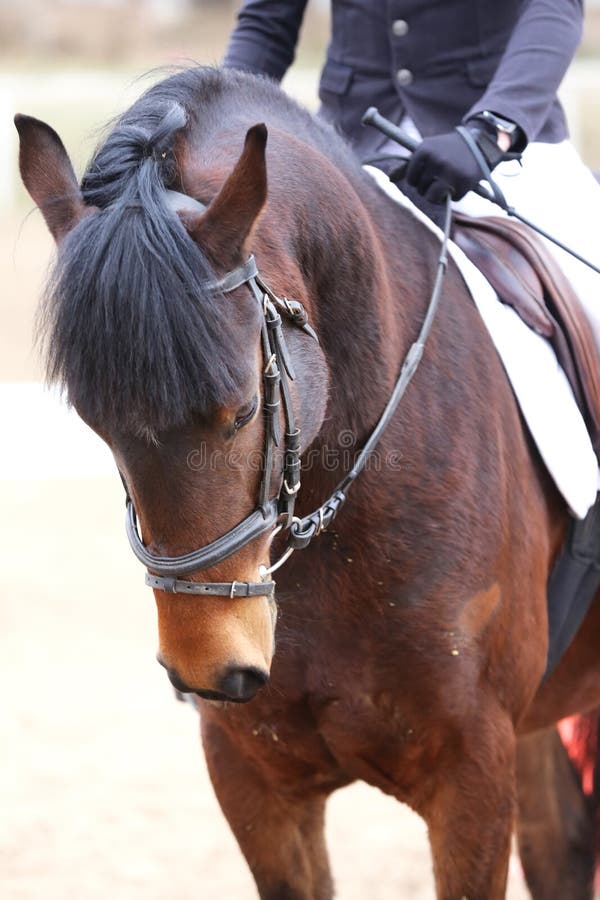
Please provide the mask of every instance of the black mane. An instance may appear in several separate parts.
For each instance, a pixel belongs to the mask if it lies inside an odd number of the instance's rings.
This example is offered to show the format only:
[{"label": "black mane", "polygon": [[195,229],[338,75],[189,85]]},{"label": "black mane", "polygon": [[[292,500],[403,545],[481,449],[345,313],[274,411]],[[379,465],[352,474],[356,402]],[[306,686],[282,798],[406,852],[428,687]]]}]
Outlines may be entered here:
[{"label": "black mane", "polygon": [[267,79],[232,71],[201,67],[181,71],[153,86],[116,121],[106,140],[96,152],[81,181],[85,204],[97,206],[101,212],[83,219],[64,240],[42,309],[41,332],[46,341],[48,378],[62,385],[70,402],[88,422],[112,430],[156,433],[179,425],[235,398],[249,375],[254,356],[249,353],[243,325],[232,329],[232,303],[206,291],[206,282],[214,277],[206,258],[165,203],[165,188],[179,185],[173,146],[178,137],[200,136],[207,141],[222,128],[243,125],[240,116],[256,115],[249,125],[268,115],[276,124],[309,141],[339,166],[361,172],[347,145],[329,127],[314,118]]},{"label": "black mane", "polygon": [[83,219],[65,239],[50,281],[40,320],[40,331],[46,345],[48,378],[65,388],[68,400],[89,423],[105,428],[151,434],[175,427],[235,398],[248,377],[254,359],[243,342],[244,327],[232,328],[232,307],[229,299],[206,291],[206,283],[215,277],[203,254],[165,203],[165,190],[176,176],[173,152],[175,138],[188,124],[189,114],[184,101],[191,102],[189,78],[182,72],[152,88],[115,123],[105,143],[98,149],[82,179],[82,190],[86,204],[98,206],[100,212]]}]

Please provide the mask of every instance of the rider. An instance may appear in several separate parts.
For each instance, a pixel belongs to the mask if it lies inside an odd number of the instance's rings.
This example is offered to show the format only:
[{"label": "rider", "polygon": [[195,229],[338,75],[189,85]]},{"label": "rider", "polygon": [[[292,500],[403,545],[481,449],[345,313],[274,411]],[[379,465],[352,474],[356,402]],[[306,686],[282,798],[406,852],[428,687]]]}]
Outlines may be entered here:
[{"label": "rider", "polygon": [[[472,132],[509,203],[587,258],[598,261],[600,188],[570,143],[564,113],[556,93],[580,40],[583,20],[583,0],[332,0],[332,34],[320,82],[321,115],[345,134],[364,163],[371,162],[390,174],[401,174],[426,203],[439,203],[449,188],[460,210],[476,215],[499,214],[498,208],[470,192],[481,178],[481,170],[455,127],[462,123]],[[307,0],[244,0],[223,64],[281,79],[292,62]],[[560,250],[549,244],[579,294],[600,345],[600,276]],[[370,105],[423,141],[406,168],[398,166],[403,150],[374,129],[361,126],[361,116]],[[521,163],[507,158],[505,153],[522,153]]]}]

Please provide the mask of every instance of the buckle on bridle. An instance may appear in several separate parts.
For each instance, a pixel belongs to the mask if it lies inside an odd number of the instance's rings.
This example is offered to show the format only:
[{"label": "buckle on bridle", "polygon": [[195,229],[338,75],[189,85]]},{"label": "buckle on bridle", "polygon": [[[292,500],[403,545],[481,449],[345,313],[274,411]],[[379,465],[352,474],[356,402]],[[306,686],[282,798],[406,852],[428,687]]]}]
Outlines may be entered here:
[{"label": "buckle on bridle", "polygon": [[264,374],[267,375],[271,374],[272,371],[275,367],[276,371],[278,369],[277,364],[277,357],[274,352],[270,357],[266,364],[264,368]]},{"label": "buckle on bridle", "polygon": [[[282,566],[289,558],[295,550],[296,548],[290,545],[288,545],[279,559],[273,564],[268,567],[261,565],[259,567],[259,574],[262,580],[266,579],[266,578]],[[275,528],[271,534],[268,543],[269,549],[275,537],[284,529],[284,525],[280,523]],[[301,522],[301,520],[297,517],[292,517],[292,524]]]},{"label": "buckle on bridle", "polygon": [[314,536],[318,536],[325,530],[324,519],[324,509],[322,505],[318,510],[319,520]]}]

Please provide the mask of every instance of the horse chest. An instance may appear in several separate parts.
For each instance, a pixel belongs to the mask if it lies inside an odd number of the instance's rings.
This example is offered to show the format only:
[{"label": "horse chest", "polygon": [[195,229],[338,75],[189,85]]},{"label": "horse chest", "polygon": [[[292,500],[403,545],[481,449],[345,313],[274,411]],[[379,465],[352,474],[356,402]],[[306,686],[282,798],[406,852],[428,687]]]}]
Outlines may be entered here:
[{"label": "horse chest", "polygon": [[443,745],[442,729],[431,722],[426,710],[419,709],[412,699],[394,692],[383,690],[370,693],[357,691],[333,700],[322,707],[318,720],[319,733],[337,762],[351,778],[359,778],[407,802],[415,802],[416,796],[426,789],[427,778]]},{"label": "horse chest", "polygon": [[[293,697],[300,690],[307,713],[299,718],[297,703],[283,704],[272,717],[284,723],[275,752],[284,751],[286,744],[298,748],[319,747],[320,766],[324,755],[351,780],[361,779],[414,806],[427,788],[451,730],[446,715],[447,692],[460,697],[464,672],[462,651],[466,636],[434,624],[425,644],[413,606],[385,601],[377,615],[372,609],[361,630],[352,622],[343,627],[325,614],[318,622],[307,615],[297,631],[285,620],[283,647],[273,666],[273,683],[283,699]],[[436,678],[434,662],[445,663],[445,679]],[[299,609],[291,621],[302,621]],[[289,727],[289,741],[281,738]]]}]

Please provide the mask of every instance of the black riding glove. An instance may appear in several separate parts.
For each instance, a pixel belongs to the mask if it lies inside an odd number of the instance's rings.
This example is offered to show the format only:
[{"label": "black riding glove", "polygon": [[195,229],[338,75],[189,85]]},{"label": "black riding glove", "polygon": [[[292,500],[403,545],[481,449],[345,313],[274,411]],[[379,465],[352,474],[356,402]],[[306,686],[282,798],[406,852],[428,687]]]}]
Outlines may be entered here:
[{"label": "black riding glove", "polygon": [[[467,193],[477,187],[480,180],[485,177],[479,165],[464,139],[456,130],[448,133],[425,138],[412,155],[406,169],[406,181],[431,203],[441,204],[449,191],[454,200],[459,200]],[[482,124],[473,119],[466,127],[470,131],[482,152],[491,171],[503,159],[513,158],[514,154],[506,154],[501,150]]]}]

